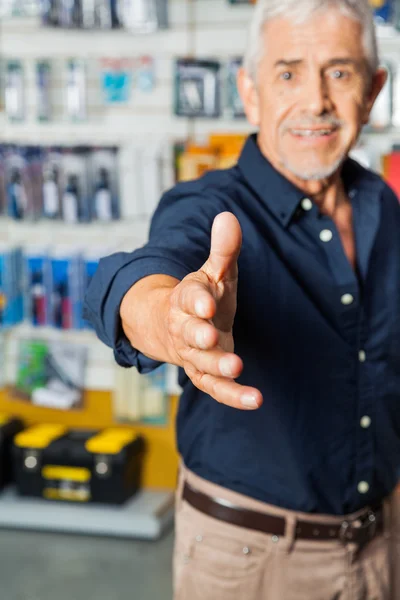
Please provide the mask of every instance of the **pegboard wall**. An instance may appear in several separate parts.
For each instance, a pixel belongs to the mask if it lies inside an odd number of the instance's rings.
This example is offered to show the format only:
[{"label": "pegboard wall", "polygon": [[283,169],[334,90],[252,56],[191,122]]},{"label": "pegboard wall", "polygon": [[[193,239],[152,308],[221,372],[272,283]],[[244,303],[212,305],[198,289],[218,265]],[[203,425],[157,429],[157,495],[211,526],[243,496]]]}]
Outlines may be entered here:
[{"label": "pegboard wall", "polygon": [[[241,55],[245,47],[247,27],[252,9],[249,5],[230,5],[227,0],[169,0],[169,28],[152,34],[134,34],[124,31],[84,31],[43,28],[35,18],[4,19],[0,23],[0,56],[4,59],[22,59],[25,67],[26,119],[23,123],[10,123],[0,111],[0,142],[45,145],[118,145],[121,150],[119,164],[122,220],[111,225],[94,224],[73,226],[60,223],[12,223],[4,218],[0,223],[0,240],[28,241],[61,239],[99,243],[107,247],[117,244],[131,250],[146,241],[150,216],[159,199],[160,193],[174,184],[172,143],[190,136],[202,142],[212,132],[247,132],[251,130],[246,122],[229,118],[191,120],[173,115],[174,60],[179,57],[213,58],[223,62]],[[130,103],[121,106],[104,106],[101,101],[99,69],[102,58],[118,58],[137,59],[145,54],[154,57],[156,84],[151,92],[139,91],[134,78]],[[68,123],[63,115],[62,94],[65,84],[65,62],[71,58],[84,58],[88,67],[88,119],[80,123]],[[86,387],[91,389],[113,390],[116,369],[111,351],[96,340],[91,332],[67,332],[65,338],[81,341],[90,347]],[[38,123],[35,118],[35,64],[37,59],[52,59],[55,72],[53,81],[54,117],[50,123]],[[380,32],[381,54],[396,63],[400,60],[399,36],[386,29]],[[15,371],[16,353],[16,339],[28,332],[24,325],[11,335],[7,355],[7,380],[12,380]],[[393,131],[370,136],[377,156],[388,149],[396,138],[400,140],[400,132]],[[44,330],[44,335],[53,336],[54,332]],[[161,171],[150,171],[161,165]]]}]

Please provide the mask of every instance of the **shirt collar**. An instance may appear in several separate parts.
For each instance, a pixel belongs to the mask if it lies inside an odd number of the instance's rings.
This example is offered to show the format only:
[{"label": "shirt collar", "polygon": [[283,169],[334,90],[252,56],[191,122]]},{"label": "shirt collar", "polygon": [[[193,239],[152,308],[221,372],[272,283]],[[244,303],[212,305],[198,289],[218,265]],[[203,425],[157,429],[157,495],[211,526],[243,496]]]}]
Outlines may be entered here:
[{"label": "shirt collar", "polygon": [[[276,170],[261,152],[257,143],[257,134],[251,134],[246,142],[238,162],[238,166],[247,182],[250,186],[264,202],[282,225],[287,228],[299,205],[306,196],[304,192],[298,188]],[[352,197],[357,190],[361,188],[365,191],[376,194],[381,192],[384,186],[383,181],[353,160],[348,158],[343,165],[342,174],[347,192]]]}]

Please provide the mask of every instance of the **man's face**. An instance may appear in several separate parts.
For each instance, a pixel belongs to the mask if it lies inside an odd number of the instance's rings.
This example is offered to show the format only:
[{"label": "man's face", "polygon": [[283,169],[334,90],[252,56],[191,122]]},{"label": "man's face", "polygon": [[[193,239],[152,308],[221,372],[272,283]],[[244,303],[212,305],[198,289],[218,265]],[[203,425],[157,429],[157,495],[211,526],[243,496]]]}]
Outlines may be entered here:
[{"label": "man's face", "polygon": [[257,80],[254,84],[243,71],[239,77],[239,83],[249,122],[259,127],[259,143],[262,150],[273,164],[292,179],[311,180],[321,180],[335,173],[358,138],[362,125],[367,122],[374,100],[385,82],[385,75],[380,71],[372,78],[368,75],[367,64],[362,42],[362,29],[360,24],[335,10],[331,10],[324,13],[316,14],[303,24],[297,24],[286,18],[277,18],[266,23],[264,55],[259,65]]}]

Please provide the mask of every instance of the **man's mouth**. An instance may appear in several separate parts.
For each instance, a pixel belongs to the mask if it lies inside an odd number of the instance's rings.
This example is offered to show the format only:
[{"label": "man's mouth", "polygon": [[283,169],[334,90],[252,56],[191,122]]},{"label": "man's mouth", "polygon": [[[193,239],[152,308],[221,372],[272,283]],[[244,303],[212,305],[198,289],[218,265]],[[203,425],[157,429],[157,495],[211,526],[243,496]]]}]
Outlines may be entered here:
[{"label": "man's mouth", "polygon": [[329,136],[336,132],[338,128],[324,129],[290,129],[290,133],[297,136],[309,138],[314,137],[324,137]]}]

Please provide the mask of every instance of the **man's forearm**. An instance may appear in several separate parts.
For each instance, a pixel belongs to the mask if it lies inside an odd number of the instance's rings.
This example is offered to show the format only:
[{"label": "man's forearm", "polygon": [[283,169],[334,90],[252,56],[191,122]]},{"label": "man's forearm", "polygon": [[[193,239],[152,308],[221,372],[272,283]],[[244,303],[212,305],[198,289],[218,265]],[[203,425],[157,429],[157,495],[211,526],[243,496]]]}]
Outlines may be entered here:
[{"label": "man's forearm", "polygon": [[176,360],[171,351],[168,338],[167,327],[169,304],[169,296],[180,280],[164,275],[151,275],[137,282],[125,295],[121,304],[120,313],[123,329],[133,347],[150,358],[162,362],[176,364]]}]

